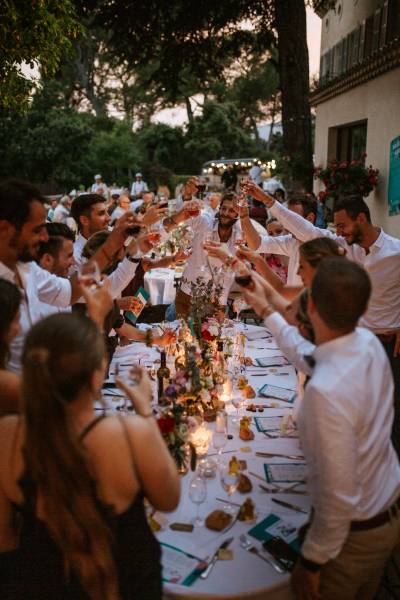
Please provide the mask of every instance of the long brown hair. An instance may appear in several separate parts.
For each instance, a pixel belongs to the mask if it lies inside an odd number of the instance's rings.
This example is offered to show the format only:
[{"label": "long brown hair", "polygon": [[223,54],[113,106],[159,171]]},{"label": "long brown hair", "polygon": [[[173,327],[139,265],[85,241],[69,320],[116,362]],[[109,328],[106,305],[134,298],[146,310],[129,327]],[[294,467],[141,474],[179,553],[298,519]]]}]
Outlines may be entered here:
[{"label": "long brown hair", "polygon": [[0,369],[5,369],[9,357],[10,349],[6,338],[12,322],[16,316],[20,306],[21,299],[21,295],[16,285],[4,279],[0,278]]},{"label": "long brown hair", "polygon": [[27,336],[23,356],[23,400],[26,425],[25,457],[27,473],[35,485],[43,507],[45,521],[50,533],[63,554],[67,573],[71,571],[76,575],[91,600],[114,600],[119,598],[116,571],[112,554],[112,535],[95,495],[94,482],[84,448],[70,422],[70,406],[85,387],[89,387],[93,372],[100,368],[105,355],[103,338],[95,325],[89,318],[75,314],[57,314],[49,317],[34,325]]}]

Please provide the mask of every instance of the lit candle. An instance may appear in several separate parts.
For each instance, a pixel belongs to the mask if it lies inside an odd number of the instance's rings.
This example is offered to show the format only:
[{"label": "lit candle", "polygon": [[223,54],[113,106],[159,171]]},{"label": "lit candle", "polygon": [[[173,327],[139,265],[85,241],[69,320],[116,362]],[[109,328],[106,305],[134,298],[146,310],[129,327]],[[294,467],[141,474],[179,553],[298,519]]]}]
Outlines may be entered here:
[{"label": "lit candle", "polygon": [[203,424],[199,428],[192,432],[190,437],[193,444],[196,450],[196,454],[199,456],[207,455],[209,445],[212,435],[211,431],[209,431]]}]

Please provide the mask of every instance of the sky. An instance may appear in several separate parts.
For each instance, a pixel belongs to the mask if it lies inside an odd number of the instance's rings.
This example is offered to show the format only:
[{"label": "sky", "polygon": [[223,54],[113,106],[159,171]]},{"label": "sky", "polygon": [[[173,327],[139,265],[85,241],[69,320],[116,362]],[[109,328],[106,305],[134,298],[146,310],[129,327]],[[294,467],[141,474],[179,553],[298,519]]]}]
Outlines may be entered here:
[{"label": "sky", "polygon": [[[320,55],[321,31],[321,20],[310,7],[306,7],[307,19],[307,38],[309,53],[309,64],[310,78],[314,75],[318,73],[319,69]],[[181,107],[177,107],[172,109],[165,109],[161,111],[154,117],[154,121],[168,124],[172,126],[177,126],[185,124],[187,122],[186,115],[186,110]]]}]

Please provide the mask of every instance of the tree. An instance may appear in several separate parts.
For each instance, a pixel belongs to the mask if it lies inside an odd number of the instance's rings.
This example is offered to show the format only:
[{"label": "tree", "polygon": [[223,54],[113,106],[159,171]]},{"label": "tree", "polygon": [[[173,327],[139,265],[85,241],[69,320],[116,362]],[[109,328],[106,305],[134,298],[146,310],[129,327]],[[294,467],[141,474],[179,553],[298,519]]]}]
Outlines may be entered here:
[{"label": "tree", "polygon": [[278,36],[280,85],[282,93],[282,109],[283,141],[284,153],[291,165],[291,171],[295,185],[303,185],[307,191],[312,191],[313,173],[311,115],[309,101],[309,65],[306,32],[306,16],[304,0],[281,0],[275,2],[275,19]]},{"label": "tree", "polygon": [[226,63],[224,57],[229,56],[232,61],[240,58],[242,49],[254,35],[246,26],[246,21],[250,20],[258,33],[275,40],[282,56],[279,60],[279,74],[282,97],[283,134],[285,151],[292,167],[292,175],[295,185],[310,190],[312,183],[312,160],[310,108],[308,104],[308,54],[306,41],[305,0],[254,0],[250,3],[243,0],[227,0],[217,3],[212,0],[175,0],[167,5],[161,0],[149,0],[145,4],[136,0],[115,0],[106,2],[97,9],[99,17],[110,33],[110,46],[124,59],[136,65],[144,65],[154,60],[153,79],[162,90],[170,89],[170,95],[178,94],[181,83],[179,75],[188,71],[205,82],[222,76]]},{"label": "tree", "polygon": [[9,0],[1,4],[0,13],[0,85],[1,89],[0,108],[9,108],[19,111],[27,108],[31,92],[37,85],[36,81],[25,78],[21,70],[21,65],[25,62],[33,68],[38,65],[42,73],[46,75],[50,75],[55,72],[64,53],[71,48],[72,41],[80,31],[80,25],[76,19],[74,6],[71,0],[56,0],[49,2],[26,0]]},{"label": "tree", "polygon": [[255,143],[243,129],[240,123],[240,118],[236,106],[231,103],[219,103],[208,100],[204,102],[202,115],[194,118],[193,124],[188,129],[185,144],[185,149],[188,159],[188,172],[199,172],[201,166],[204,162],[213,158],[228,157],[239,157],[245,155],[251,155],[256,152]]}]

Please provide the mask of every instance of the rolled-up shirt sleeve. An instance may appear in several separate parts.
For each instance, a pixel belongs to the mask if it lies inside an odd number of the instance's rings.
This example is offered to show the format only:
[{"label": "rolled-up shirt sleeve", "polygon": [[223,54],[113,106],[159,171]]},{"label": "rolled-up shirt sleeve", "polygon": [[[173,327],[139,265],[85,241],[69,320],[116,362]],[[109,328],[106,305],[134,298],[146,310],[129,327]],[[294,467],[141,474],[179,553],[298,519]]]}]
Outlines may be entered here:
[{"label": "rolled-up shirt sleeve", "polygon": [[351,423],[331,396],[325,395],[313,388],[312,380],[306,388],[301,416],[298,422],[301,442],[309,472],[309,487],[313,502],[314,516],[302,547],[302,553],[305,558],[320,564],[324,564],[333,559],[340,553],[350,529],[351,517],[361,497],[357,476],[357,436]]},{"label": "rolled-up shirt sleeve", "polygon": [[307,375],[311,375],[313,370],[305,359],[305,355],[311,355],[315,350],[316,346],[311,342],[307,340],[301,335],[296,327],[289,325],[282,315],[277,312],[274,312],[264,320],[264,325],[274,337],[279,347],[289,361],[299,370]]}]

